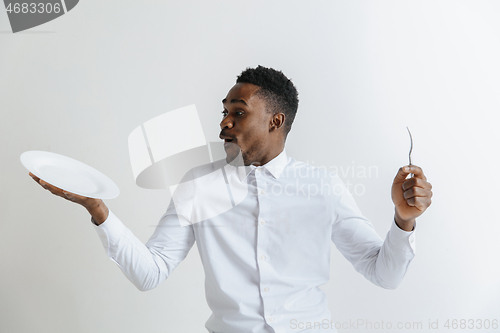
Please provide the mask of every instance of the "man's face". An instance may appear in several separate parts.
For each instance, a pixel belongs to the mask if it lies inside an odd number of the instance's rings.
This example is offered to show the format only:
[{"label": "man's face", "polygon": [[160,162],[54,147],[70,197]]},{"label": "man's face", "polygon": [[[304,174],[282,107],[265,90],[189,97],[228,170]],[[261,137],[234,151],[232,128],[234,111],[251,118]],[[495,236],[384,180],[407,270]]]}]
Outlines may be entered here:
[{"label": "man's face", "polygon": [[226,160],[228,163],[234,160],[238,155],[241,149],[244,165],[261,165],[268,153],[270,142],[268,139],[272,114],[266,111],[266,104],[264,100],[256,94],[260,87],[247,83],[238,83],[232,87],[223,101],[223,118],[220,124],[221,129],[220,138],[224,140],[224,146],[227,156]]}]

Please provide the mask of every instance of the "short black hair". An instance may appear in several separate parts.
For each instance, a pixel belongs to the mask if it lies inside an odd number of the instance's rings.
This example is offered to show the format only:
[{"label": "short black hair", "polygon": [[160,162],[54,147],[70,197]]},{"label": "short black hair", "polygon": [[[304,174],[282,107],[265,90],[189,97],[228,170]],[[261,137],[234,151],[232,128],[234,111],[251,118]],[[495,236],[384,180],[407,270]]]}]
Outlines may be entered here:
[{"label": "short black hair", "polygon": [[236,83],[249,83],[260,87],[257,93],[259,95],[265,100],[271,112],[274,114],[282,112],[285,116],[284,132],[286,137],[291,128],[293,122],[298,108],[298,92],[292,81],[285,76],[282,72],[271,68],[267,68],[260,65],[255,68],[248,68],[241,73],[237,78]]}]

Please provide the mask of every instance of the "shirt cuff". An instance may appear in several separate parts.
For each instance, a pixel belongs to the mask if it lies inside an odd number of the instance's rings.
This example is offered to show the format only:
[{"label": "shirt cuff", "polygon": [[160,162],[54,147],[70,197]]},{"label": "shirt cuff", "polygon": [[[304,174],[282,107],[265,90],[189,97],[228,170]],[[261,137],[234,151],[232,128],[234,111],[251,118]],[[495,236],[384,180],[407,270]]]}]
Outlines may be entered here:
[{"label": "shirt cuff", "polygon": [[406,231],[401,229],[396,223],[394,219],[387,237],[390,239],[390,243],[392,247],[398,250],[411,250],[414,254],[416,249],[415,242],[415,232],[417,224],[416,221],[412,231]]},{"label": "shirt cuff", "polygon": [[107,219],[99,225],[96,225],[92,217],[91,221],[95,224],[95,229],[105,249],[109,249],[110,245],[117,243],[123,234],[126,228],[120,220],[116,217],[110,209]]}]

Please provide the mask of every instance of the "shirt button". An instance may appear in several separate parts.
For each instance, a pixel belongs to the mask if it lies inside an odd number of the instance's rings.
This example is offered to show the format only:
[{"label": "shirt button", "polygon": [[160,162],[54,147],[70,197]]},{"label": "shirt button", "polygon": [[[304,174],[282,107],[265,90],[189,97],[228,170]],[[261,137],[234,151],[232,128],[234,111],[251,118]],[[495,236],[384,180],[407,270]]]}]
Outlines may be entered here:
[{"label": "shirt button", "polygon": [[264,189],[263,191],[262,189],[260,192],[261,195],[264,195],[265,193]]},{"label": "shirt button", "polygon": [[263,220],[261,220],[260,224],[263,225],[265,225],[267,223]]},{"label": "shirt button", "polygon": [[270,322],[273,322],[274,321],[274,317],[270,317],[268,318]]},{"label": "shirt button", "polygon": [[260,258],[261,260],[265,260],[266,258],[265,254],[264,256],[263,254]]},{"label": "shirt button", "polygon": [[268,286],[267,288],[266,286],[264,289],[265,292],[268,292],[269,290]]}]

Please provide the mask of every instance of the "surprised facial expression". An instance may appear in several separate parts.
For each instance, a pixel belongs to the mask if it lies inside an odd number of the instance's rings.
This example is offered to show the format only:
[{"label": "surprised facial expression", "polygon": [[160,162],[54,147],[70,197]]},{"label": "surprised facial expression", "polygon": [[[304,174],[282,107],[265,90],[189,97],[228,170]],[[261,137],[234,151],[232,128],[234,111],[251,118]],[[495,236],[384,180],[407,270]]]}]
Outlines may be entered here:
[{"label": "surprised facial expression", "polygon": [[228,93],[226,97],[222,101],[224,109],[222,110],[223,118],[220,124],[221,129],[220,138],[224,140],[224,147],[227,156],[226,161],[229,163],[239,160],[237,158],[240,152],[244,165],[260,165],[263,158],[269,149],[270,143],[268,139],[270,125],[272,114],[266,110],[266,103],[257,93],[260,87],[249,83],[237,83]]}]

